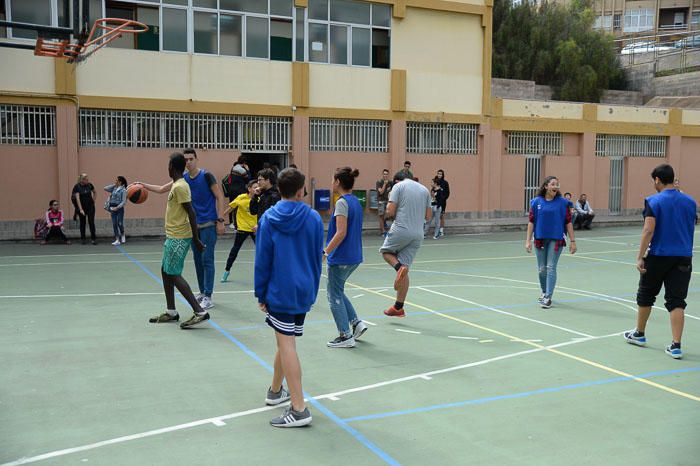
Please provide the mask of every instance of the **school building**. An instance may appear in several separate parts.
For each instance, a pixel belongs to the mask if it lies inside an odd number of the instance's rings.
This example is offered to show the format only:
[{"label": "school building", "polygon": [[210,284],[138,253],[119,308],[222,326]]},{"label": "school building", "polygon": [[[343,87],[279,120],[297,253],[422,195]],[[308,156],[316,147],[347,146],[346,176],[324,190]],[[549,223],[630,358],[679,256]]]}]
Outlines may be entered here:
[{"label": "school building", "polygon": [[[447,216],[463,218],[520,217],[544,175],[557,175],[565,192],[586,193],[598,215],[636,213],[653,189],[649,174],[655,165],[668,161],[677,169],[683,190],[700,199],[700,110],[497,99],[491,97],[492,0],[381,0],[370,2],[351,0],[91,0],[91,16],[131,18],[148,24],[150,32],[120,39],[77,65],[58,59],[34,56],[30,50],[0,49],[4,72],[0,74],[0,157],[6,174],[0,186],[0,238],[29,238],[34,219],[40,217],[51,199],[59,199],[68,217],[71,191],[80,173],[87,173],[98,191],[98,206],[107,198],[100,190],[121,174],[130,181],[167,182],[167,159],[170,153],[190,146],[198,150],[201,166],[222,178],[240,154],[247,154],[254,169],[266,161],[284,166],[292,162],[308,175],[308,190],[329,189],[334,168],[350,164],[361,172],[355,189],[372,190],[384,167],[394,172],[410,159],[415,176],[427,186],[438,168],[444,169],[452,190]],[[6,19],[60,26],[62,0],[11,0],[4,2]],[[166,196],[152,195],[145,204],[126,206],[127,232],[162,225]],[[0,40],[33,43],[31,33],[5,29]],[[107,211],[97,213],[107,226]]]}]

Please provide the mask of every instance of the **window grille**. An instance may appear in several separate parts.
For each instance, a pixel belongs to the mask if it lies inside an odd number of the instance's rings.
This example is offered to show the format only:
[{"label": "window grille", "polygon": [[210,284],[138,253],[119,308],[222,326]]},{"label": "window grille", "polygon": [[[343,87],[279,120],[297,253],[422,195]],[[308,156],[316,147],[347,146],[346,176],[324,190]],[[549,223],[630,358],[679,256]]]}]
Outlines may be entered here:
[{"label": "window grille", "polygon": [[478,125],[469,124],[431,123],[407,122],[407,151],[411,153],[434,154],[477,154],[477,143]]},{"label": "window grille", "polygon": [[507,154],[535,155],[562,155],[562,143],[563,137],[562,133],[556,132],[540,132],[518,131],[507,132]]},{"label": "window grille", "polygon": [[310,151],[346,151],[369,152],[388,152],[388,134],[389,122],[380,120],[321,119],[311,118],[310,123]]},{"label": "window grille", "polygon": [[56,145],[55,130],[55,124],[56,112],[55,107],[41,106],[20,105],[0,104],[0,144],[27,145]]},{"label": "window grille", "polygon": [[158,148],[181,148],[188,147],[214,149],[236,149],[249,152],[261,151],[272,152],[287,152],[291,145],[290,137],[291,119],[284,117],[247,116],[227,115],[177,113],[171,112],[150,112],[90,109],[80,109],[80,146],[108,146]]},{"label": "window grille", "polygon": [[667,138],[664,136],[648,136],[626,135],[602,134],[596,134],[596,156],[621,157],[644,157],[665,158]]}]

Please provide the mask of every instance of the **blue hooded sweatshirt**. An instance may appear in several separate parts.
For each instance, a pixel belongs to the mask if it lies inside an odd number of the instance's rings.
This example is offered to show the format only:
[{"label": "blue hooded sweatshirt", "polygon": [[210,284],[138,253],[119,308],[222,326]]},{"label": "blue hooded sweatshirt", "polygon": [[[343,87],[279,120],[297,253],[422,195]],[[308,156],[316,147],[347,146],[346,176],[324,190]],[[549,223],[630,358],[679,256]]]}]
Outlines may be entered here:
[{"label": "blue hooded sweatshirt", "polygon": [[255,271],[254,280],[255,295],[259,303],[265,303],[271,312],[291,314],[303,314],[308,312],[315,301],[318,293],[323,255],[323,225],[320,215],[304,203],[284,199],[265,212],[260,220],[256,237]]}]

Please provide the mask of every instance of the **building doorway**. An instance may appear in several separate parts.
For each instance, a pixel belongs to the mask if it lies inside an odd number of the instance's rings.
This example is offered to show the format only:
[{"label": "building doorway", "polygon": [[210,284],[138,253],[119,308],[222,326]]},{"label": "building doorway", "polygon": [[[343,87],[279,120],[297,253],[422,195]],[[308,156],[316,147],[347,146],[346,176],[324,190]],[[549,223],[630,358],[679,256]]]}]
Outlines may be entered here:
[{"label": "building doorway", "polygon": [[286,152],[280,153],[266,153],[250,152],[248,153],[244,152],[242,153],[249,167],[252,177],[256,176],[258,171],[264,168],[268,164],[272,167],[277,167],[280,171],[288,166],[288,156]]}]

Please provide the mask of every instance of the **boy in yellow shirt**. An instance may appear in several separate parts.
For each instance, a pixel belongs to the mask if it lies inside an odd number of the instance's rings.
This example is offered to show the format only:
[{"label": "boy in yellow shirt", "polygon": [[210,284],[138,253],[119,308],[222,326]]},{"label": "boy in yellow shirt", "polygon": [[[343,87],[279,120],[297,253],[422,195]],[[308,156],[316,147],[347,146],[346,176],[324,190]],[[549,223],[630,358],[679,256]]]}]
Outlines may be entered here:
[{"label": "boy in yellow shirt", "polygon": [[231,210],[236,209],[236,220],[237,230],[233,247],[231,249],[226,264],[225,271],[221,279],[222,283],[227,282],[230,272],[232,266],[244,241],[250,236],[255,244],[255,233],[257,226],[257,215],[250,214],[250,202],[255,190],[257,187],[257,180],[252,180],[247,185],[248,192],[238,196],[230,203],[228,208],[221,214],[225,217]]}]

